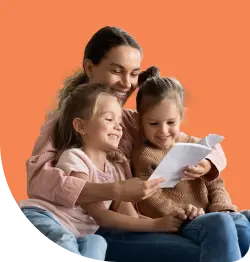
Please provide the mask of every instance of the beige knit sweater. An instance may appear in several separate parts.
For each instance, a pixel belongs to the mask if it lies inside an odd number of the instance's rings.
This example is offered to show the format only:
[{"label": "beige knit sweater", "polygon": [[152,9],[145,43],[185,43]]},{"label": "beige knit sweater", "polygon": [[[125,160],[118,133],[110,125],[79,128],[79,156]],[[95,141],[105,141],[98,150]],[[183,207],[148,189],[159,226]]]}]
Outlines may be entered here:
[{"label": "beige knit sweater", "polygon": [[[204,209],[206,213],[211,212],[230,210],[231,211],[236,211],[236,207],[232,203],[229,195],[224,187],[224,183],[221,177],[218,177],[218,172],[213,167],[210,172],[204,176],[194,180],[184,181],[179,182],[174,188],[169,188],[159,189],[154,195],[143,201],[137,203],[137,207],[139,212],[146,216],[153,218],[161,217],[174,210],[177,210],[184,207],[185,205],[190,204]],[[134,175],[140,179],[147,180],[163,158],[167,153],[167,151],[155,147],[144,142],[140,148],[134,149],[132,161],[133,167]],[[189,137],[185,136],[184,140],[176,142],[180,142],[194,143],[198,141],[193,137]]]}]

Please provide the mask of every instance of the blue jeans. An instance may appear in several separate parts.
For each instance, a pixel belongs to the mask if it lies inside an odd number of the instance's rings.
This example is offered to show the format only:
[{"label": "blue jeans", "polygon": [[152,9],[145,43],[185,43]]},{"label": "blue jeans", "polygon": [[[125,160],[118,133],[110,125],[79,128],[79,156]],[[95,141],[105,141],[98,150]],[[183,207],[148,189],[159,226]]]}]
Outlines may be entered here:
[{"label": "blue jeans", "polygon": [[101,228],[95,233],[102,236],[106,239],[108,246],[106,257],[106,261],[127,262],[151,262],[153,261],[162,262],[231,262],[236,261],[242,258],[238,243],[237,233],[235,225],[232,219],[228,214],[222,213],[212,213],[196,218],[190,222],[184,224],[181,230],[180,234],[162,233],[141,233],[112,230]]},{"label": "blue jeans", "polygon": [[240,212],[242,214],[247,218],[250,223],[250,210],[244,210]]},{"label": "blue jeans", "polygon": [[234,212],[229,214],[232,217],[235,224],[238,236],[239,245],[241,252],[243,258],[249,250],[250,242],[250,224],[246,216],[243,214],[239,212]]},{"label": "blue jeans", "polygon": [[32,224],[43,234],[51,240],[60,246],[72,252],[82,256],[103,261],[104,261],[106,252],[107,246],[105,239],[100,236],[93,234],[88,235],[83,237],[77,238],[70,231],[64,227],[55,219],[51,213],[45,210],[39,208],[33,207],[23,207],[22,210],[25,215]]}]

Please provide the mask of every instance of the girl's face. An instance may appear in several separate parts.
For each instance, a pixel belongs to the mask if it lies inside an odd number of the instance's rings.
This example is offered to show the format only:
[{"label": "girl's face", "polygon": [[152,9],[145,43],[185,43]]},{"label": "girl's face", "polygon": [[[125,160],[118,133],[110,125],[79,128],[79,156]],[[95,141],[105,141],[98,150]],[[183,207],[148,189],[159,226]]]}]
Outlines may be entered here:
[{"label": "girl's face", "polygon": [[90,120],[85,122],[84,134],[83,138],[85,147],[88,147],[92,149],[101,150],[105,152],[108,152],[114,149],[118,148],[119,142],[122,135],[122,129],[121,125],[122,117],[122,110],[120,105],[117,100],[117,98],[109,95],[100,95],[97,102],[97,107],[98,109],[96,115]]},{"label": "girl's face", "polygon": [[142,126],[144,134],[147,140],[149,140],[151,143],[160,148],[167,149],[171,147],[178,135],[180,127],[181,119],[179,111],[177,107],[176,101],[173,99],[166,99],[161,102],[146,112],[142,117]]},{"label": "girl's face", "polygon": [[85,61],[85,69],[91,83],[98,83],[105,84],[109,85],[116,95],[122,102],[124,104],[132,92],[137,86],[138,81],[138,77],[140,70],[141,58],[142,60],[140,51],[135,48],[128,46],[120,46],[111,49],[98,65],[94,65],[90,60]]}]

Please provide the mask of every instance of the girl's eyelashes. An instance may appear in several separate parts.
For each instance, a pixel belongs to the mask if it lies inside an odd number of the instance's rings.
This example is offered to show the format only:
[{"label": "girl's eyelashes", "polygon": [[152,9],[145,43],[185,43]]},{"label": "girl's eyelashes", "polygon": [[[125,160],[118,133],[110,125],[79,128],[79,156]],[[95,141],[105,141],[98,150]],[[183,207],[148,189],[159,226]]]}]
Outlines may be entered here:
[{"label": "girl's eyelashes", "polygon": [[[156,122],[152,122],[150,123],[149,124],[149,125],[154,126],[158,125],[160,123]],[[167,123],[168,125],[172,125],[175,124],[175,121],[168,121]]]},{"label": "girl's eyelashes", "polygon": [[105,120],[112,122],[112,118],[106,118]]}]

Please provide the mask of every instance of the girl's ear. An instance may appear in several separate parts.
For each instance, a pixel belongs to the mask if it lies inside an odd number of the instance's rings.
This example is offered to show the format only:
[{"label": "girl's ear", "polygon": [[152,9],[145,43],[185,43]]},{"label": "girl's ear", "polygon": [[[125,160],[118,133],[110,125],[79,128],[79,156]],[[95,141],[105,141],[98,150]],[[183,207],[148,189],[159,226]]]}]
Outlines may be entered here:
[{"label": "girl's ear", "polygon": [[74,118],[72,123],[74,128],[76,132],[82,135],[84,135],[86,130],[86,124],[84,120],[80,118]]}]

